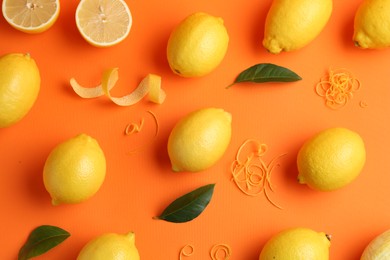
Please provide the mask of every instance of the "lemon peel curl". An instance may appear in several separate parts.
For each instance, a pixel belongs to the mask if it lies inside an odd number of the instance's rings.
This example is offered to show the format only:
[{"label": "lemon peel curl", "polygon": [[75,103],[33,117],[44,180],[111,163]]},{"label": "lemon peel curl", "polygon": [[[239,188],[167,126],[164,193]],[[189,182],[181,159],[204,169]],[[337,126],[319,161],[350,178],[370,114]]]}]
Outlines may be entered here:
[{"label": "lemon peel curl", "polygon": [[161,87],[161,77],[157,75],[153,74],[148,74],[139,84],[136,89],[129,94],[121,97],[113,97],[110,92],[115,85],[119,78],[118,68],[111,68],[104,71],[102,77],[102,81],[100,85],[90,88],[81,86],[74,78],[70,78],[70,84],[73,89],[77,95],[83,98],[94,98],[99,97],[104,95],[108,97],[111,101],[120,106],[129,106],[133,105],[137,103],[147,95],[150,101],[157,104],[161,104],[165,101],[166,94]]}]

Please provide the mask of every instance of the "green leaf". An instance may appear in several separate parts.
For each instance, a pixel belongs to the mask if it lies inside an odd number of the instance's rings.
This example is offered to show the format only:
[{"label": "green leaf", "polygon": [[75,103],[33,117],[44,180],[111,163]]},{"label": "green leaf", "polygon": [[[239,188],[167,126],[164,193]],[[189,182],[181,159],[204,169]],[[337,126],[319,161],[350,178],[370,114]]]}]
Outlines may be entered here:
[{"label": "green leaf", "polygon": [[237,83],[244,82],[264,83],[265,82],[290,82],[295,81],[303,79],[294,72],[288,69],[274,64],[266,63],[260,63],[262,64],[257,64],[245,70],[238,75],[233,84],[229,85],[228,88]]},{"label": "green leaf", "polygon": [[36,228],[32,231],[28,237],[26,242],[21,248],[18,255],[18,260],[26,260],[36,256],[38,256],[46,252],[52,248],[58,245],[70,236],[70,233],[58,227],[54,226],[47,225],[43,225]]},{"label": "green leaf", "polygon": [[176,223],[181,223],[190,221],[199,216],[204,210],[209,203],[213,194],[215,184],[208,184],[192,191],[180,197],[175,200],[165,209],[161,215],[154,218]]}]

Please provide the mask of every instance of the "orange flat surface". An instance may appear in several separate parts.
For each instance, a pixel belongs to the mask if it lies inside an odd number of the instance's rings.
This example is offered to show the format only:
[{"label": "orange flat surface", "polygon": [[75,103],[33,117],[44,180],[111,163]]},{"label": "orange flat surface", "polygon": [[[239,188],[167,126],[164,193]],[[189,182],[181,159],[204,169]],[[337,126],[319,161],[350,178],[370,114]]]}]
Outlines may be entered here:
[{"label": "orange flat surface", "polygon": [[[334,1],[334,9],[330,21],[322,32],[312,43],[298,51],[276,55],[269,54],[261,45],[265,19],[271,0],[257,1],[192,1],[166,0],[134,1],[126,0],[133,16],[133,25],[129,37],[118,45],[103,49],[91,46],[83,40],[76,28],[74,15],[78,1],[62,1],[60,17],[53,27],[42,34],[31,35],[20,32],[9,26],[4,19],[0,19],[0,54],[12,52],[29,52],[40,68],[42,82],[39,97],[29,114],[18,124],[0,131],[1,156],[0,193],[1,206],[0,225],[1,259],[16,259],[18,251],[33,228],[43,224],[57,225],[71,232],[71,238],[38,259],[74,260],[83,246],[92,238],[106,232],[123,233],[134,230],[141,259],[178,260],[179,250],[186,244],[192,244],[196,252],[189,259],[210,259],[208,255],[212,245],[223,243],[231,247],[233,260],[257,260],[264,243],[274,234],[286,228],[301,226],[332,234],[330,258],[334,260],[357,260],[370,240],[390,227],[390,212],[387,208],[390,203],[390,134],[390,79],[389,74],[390,50],[364,50],[356,48],[352,41],[354,15],[360,1],[350,0]],[[314,191],[297,183],[296,155],[304,141],[319,131],[336,126],[345,127],[358,132],[366,142],[367,160],[362,173],[352,184],[340,190],[326,193]],[[43,185],[42,170],[48,154],[55,145],[80,133],[85,133],[97,139],[105,153],[107,161],[107,174],[104,184],[94,197],[82,204],[52,206],[50,198]],[[205,107],[220,107],[231,113],[233,120],[233,136],[228,149],[221,160],[211,168],[201,173],[175,173],[171,171],[166,146],[169,133],[176,122],[190,111]],[[170,71],[165,54],[168,37],[173,28],[186,16],[199,10],[223,18],[230,37],[228,52],[219,67],[209,75],[196,79],[181,78]],[[234,184],[229,168],[241,143],[248,138],[254,138],[268,145],[269,149],[264,159],[268,161],[281,154],[287,154],[279,159],[280,166],[274,169],[272,180],[276,190],[269,195],[284,209],[278,209],[270,204],[264,196],[250,197],[242,193]],[[77,96],[70,87],[69,79],[74,76],[82,85],[93,86],[99,83],[102,72],[111,67],[119,67],[119,81],[112,93],[118,96],[129,93],[149,73],[160,74],[167,97],[162,105],[153,104],[146,99],[131,107],[119,107],[105,98],[86,100]],[[345,107],[336,111],[329,109],[314,91],[314,87],[329,67],[349,69],[361,82],[361,88]],[[151,219],[176,198],[196,188],[210,183],[216,183],[214,194],[206,210],[196,219],[188,223],[176,224]],[[283,84],[242,84],[225,89],[243,69],[265,61],[292,69],[304,80]],[[123,133],[127,124],[138,121],[145,117],[144,130],[136,135],[127,136]],[[159,123],[159,133],[154,140],[155,125],[148,109],[155,114]],[[129,151],[152,140],[152,143],[136,154],[129,155]],[[359,102],[364,102],[368,105],[362,108]]]}]

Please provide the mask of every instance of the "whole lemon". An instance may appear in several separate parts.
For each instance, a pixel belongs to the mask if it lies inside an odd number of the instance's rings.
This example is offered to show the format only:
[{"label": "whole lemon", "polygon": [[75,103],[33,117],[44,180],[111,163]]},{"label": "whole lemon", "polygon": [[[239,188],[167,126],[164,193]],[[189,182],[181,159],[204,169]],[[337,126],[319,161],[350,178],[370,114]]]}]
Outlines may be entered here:
[{"label": "whole lemon", "polygon": [[173,72],[184,77],[198,77],[206,75],[215,69],[222,61],[227,51],[228,47],[229,37],[222,18],[213,16],[202,12],[197,12],[184,19],[172,32],[168,41],[167,50],[167,56],[168,62]]},{"label": "whole lemon", "polygon": [[214,165],[224,154],[230,142],[231,136],[231,114],[219,108],[203,108],[190,113],[181,119],[174,127],[170,134],[168,141],[168,152],[171,162],[173,171],[178,172],[184,171],[195,172],[204,170]]},{"label": "whole lemon", "polygon": [[332,0],[274,0],[269,10],[266,18],[264,34],[263,45],[268,51],[274,54],[277,54],[283,51],[291,51],[299,49],[307,45],[319,35],[327,23],[331,15],[333,6]]},{"label": "whole lemon", "polygon": [[140,258],[139,253],[135,245],[135,234],[132,232],[126,234],[106,233],[95,238],[89,242],[83,247],[78,256],[76,260],[139,260]]},{"label": "whole lemon", "polygon": [[282,260],[329,260],[330,236],[322,232],[317,232],[311,229],[297,227],[299,228],[293,228],[287,229],[275,235],[269,240],[267,241],[260,254],[259,260],[275,260],[273,259]]},{"label": "whole lemon", "polygon": [[354,24],[354,29],[353,40],[356,46],[363,48],[372,48],[372,49],[388,47],[390,46],[390,1],[386,0],[364,0],[360,5],[355,15]]},{"label": "whole lemon", "polygon": [[106,162],[104,154],[97,141],[91,137],[85,134],[80,134],[61,143],[54,148],[49,155],[45,163],[43,171],[43,178],[45,187],[52,199],[52,204],[56,205],[64,203],[78,203],[86,200],[95,194],[101,186],[105,178],[106,170]]},{"label": "whole lemon", "polygon": [[11,126],[19,121],[29,112],[36,100],[40,89],[40,75],[39,70],[33,58],[29,54],[13,53],[0,56],[0,128]]},{"label": "whole lemon", "polygon": [[366,157],[365,145],[360,135],[355,132],[345,128],[329,128],[317,134],[305,142],[298,154],[297,160],[298,172],[298,182],[305,184],[314,189],[324,191],[331,191],[343,187],[353,181],[360,173],[365,163]]},{"label": "whole lemon", "polygon": [[367,246],[364,250],[360,260],[385,260],[390,259],[390,230],[387,230],[373,239]]}]

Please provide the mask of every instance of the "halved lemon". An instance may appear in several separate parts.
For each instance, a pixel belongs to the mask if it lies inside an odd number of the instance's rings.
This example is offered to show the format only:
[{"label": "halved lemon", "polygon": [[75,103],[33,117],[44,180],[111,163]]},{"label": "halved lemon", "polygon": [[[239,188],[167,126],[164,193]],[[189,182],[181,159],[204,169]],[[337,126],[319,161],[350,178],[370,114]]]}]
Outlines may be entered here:
[{"label": "halved lemon", "polygon": [[75,16],[77,28],[85,40],[91,44],[98,47],[108,47],[117,44],[125,39],[129,34],[132,24],[132,15],[125,1],[121,0],[81,0],[78,5]]},{"label": "halved lemon", "polygon": [[13,27],[21,31],[28,33],[39,33],[44,31],[50,28],[58,18],[60,10],[60,4],[59,0],[3,0],[2,5],[2,12],[4,17],[9,24]]}]

